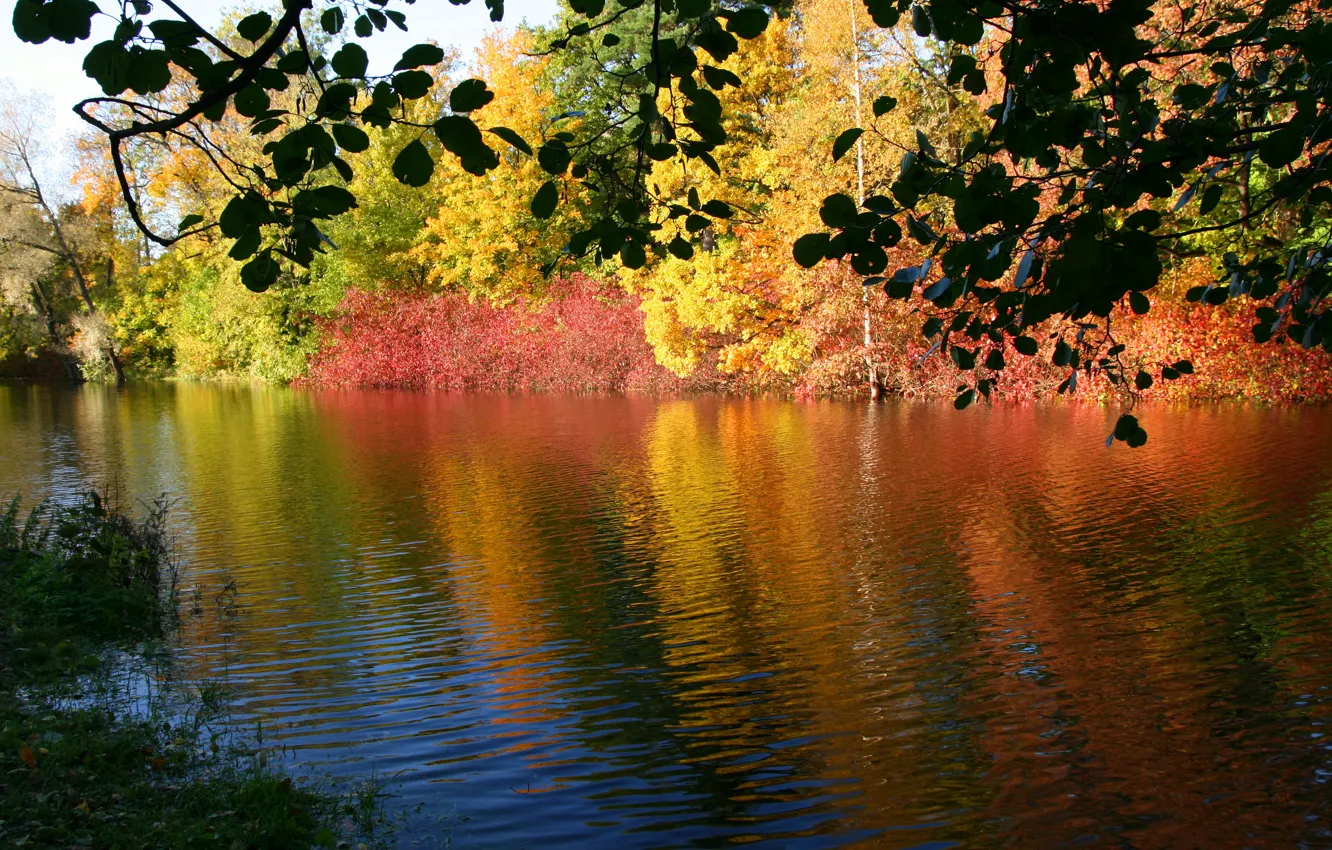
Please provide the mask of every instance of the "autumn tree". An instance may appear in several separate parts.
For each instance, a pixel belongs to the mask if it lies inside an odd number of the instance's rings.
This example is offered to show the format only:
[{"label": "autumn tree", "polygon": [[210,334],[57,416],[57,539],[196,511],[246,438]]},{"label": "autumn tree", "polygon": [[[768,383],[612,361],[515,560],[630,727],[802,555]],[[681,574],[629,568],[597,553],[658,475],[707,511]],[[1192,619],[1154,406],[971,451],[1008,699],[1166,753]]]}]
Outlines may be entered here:
[{"label": "autumn tree", "polygon": [[[0,202],[3,206],[3,221],[0,225],[0,250],[7,254],[6,275],[12,280],[7,288],[12,303],[14,290],[27,289],[33,307],[46,326],[53,351],[64,354],[65,346],[56,325],[67,320],[76,323],[83,348],[95,355],[105,355],[118,382],[123,383],[125,377],[114,345],[106,330],[104,319],[92,296],[93,274],[89,265],[90,232],[77,208],[63,207],[44,185],[41,164],[43,139],[40,128],[44,106],[31,96],[21,96],[9,89],[0,96]],[[71,277],[83,315],[59,316],[56,297],[49,284],[55,270]]]}]

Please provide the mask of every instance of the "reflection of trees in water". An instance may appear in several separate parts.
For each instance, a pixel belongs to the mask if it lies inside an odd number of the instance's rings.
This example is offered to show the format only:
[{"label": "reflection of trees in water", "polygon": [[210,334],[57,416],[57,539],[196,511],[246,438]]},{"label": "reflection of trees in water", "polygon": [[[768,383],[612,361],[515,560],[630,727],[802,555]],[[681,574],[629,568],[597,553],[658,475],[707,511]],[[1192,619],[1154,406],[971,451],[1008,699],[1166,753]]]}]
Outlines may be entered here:
[{"label": "reflection of trees in water", "polygon": [[[115,393],[6,387],[0,393],[0,428],[23,450],[3,463],[6,480],[87,482],[116,476],[128,493],[180,493],[185,543],[194,569],[226,568],[241,577],[246,609],[233,644],[255,710],[302,714],[329,741],[370,733],[411,740],[418,758],[456,765],[462,737],[485,738],[486,755],[516,753],[533,771],[619,820],[662,829],[690,824],[728,834],[931,825],[902,832],[901,844],[932,838],[1045,846],[1093,832],[1149,843],[1227,842],[1246,832],[1275,843],[1309,837],[1305,813],[1325,813],[1314,771],[1328,768],[1313,725],[1327,721],[1327,529],[1332,527],[1328,457],[1313,453],[1328,425],[1312,413],[1283,422],[1254,411],[1147,413],[1153,443],[1135,454],[1099,448],[1111,418],[1097,409],[944,411],[924,406],[318,393],[172,385]],[[216,643],[224,624],[204,620],[195,640]]]},{"label": "reflection of trees in water", "polygon": [[[1312,681],[1288,665],[1308,647],[1282,646],[1286,620],[1305,617],[1316,602],[1298,565],[1281,556],[1287,523],[1302,525],[1305,494],[1289,489],[1275,500],[1270,468],[1215,463],[1218,439],[1244,439],[1229,421],[1211,430],[1175,423],[1188,449],[1108,458],[1051,447],[1023,421],[1006,438],[1017,466],[1030,472],[1009,486],[991,489],[964,523],[969,569],[981,600],[976,615],[992,624],[997,651],[989,653],[992,700],[1008,706],[992,723],[987,745],[995,753],[996,813],[1027,813],[1012,824],[1017,841],[1039,845],[1066,836],[1067,824],[1081,822],[1088,831],[1124,830],[1151,844],[1226,846],[1243,833],[1290,841],[1309,829],[1302,807],[1277,801],[1310,797],[1307,767],[1274,766],[1272,744],[1255,746],[1273,718],[1284,736],[1300,724],[1287,710]],[[1329,624],[1321,615],[1317,624],[1304,621],[1297,631],[1325,643]],[[1276,451],[1263,464],[1286,469],[1301,460]],[[1260,503],[1283,521],[1274,524],[1253,513]],[[1315,755],[1309,742],[1302,759]]]}]

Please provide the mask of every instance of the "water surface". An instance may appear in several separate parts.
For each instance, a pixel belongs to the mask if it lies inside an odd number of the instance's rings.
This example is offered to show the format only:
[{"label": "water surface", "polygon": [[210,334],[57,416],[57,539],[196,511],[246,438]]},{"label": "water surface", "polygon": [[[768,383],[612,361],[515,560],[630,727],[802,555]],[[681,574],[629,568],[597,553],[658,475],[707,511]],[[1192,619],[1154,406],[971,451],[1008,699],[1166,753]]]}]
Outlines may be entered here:
[{"label": "water surface", "polygon": [[[1188,408],[1146,410],[1147,448],[1103,447],[1115,414],[1096,408],[992,408],[957,413],[949,406],[291,391],[177,384],[71,390],[0,384],[0,493],[61,496],[107,483],[136,498],[171,492],[189,583],[202,586],[207,610],[185,634],[187,664],[230,681],[239,715],[290,747],[292,758],[348,777],[391,776],[407,824],[401,842],[466,847],[719,847],[765,839],[780,847],[1244,847],[1332,846],[1332,607],[1332,415],[1321,409]],[[234,614],[213,601],[229,576],[237,580]]]}]

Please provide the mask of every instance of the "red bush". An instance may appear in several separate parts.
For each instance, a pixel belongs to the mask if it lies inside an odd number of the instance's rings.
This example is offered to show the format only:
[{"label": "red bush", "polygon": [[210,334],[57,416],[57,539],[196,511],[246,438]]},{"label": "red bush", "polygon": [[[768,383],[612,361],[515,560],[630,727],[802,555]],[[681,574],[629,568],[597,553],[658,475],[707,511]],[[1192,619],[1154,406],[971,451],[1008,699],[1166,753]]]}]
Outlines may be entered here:
[{"label": "red bush", "polygon": [[327,344],[313,360],[305,384],[326,387],[362,387],[498,391],[521,390],[545,392],[669,392],[697,388],[658,366],[644,337],[638,299],[580,274],[553,281],[545,301],[520,300],[503,308],[456,293],[438,294],[350,291],[337,314],[323,323]]}]

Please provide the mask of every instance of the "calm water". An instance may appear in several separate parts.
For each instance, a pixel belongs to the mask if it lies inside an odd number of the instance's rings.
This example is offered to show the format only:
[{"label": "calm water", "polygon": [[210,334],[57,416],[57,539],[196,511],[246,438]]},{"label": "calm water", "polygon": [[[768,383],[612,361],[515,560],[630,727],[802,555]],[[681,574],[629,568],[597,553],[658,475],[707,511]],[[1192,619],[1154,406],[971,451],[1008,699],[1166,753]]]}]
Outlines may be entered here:
[{"label": "calm water", "polygon": [[179,385],[71,391],[0,385],[0,493],[65,494],[110,481],[134,496],[170,491],[190,578],[214,594],[229,573],[240,583],[236,617],[209,611],[186,634],[190,665],[229,676],[240,713],[338,776],[392,775],[409,823],[401,842],[472,847],[703,847],[769,840],[778,847],[1052,847],[1073,844],[1138,847],[1332,847],[1332,412],[1210,408],[1147,411],[1148,448],[1103,448],[1113,415],[1089,408],[954,410],[947,406],[305,392]]}]

